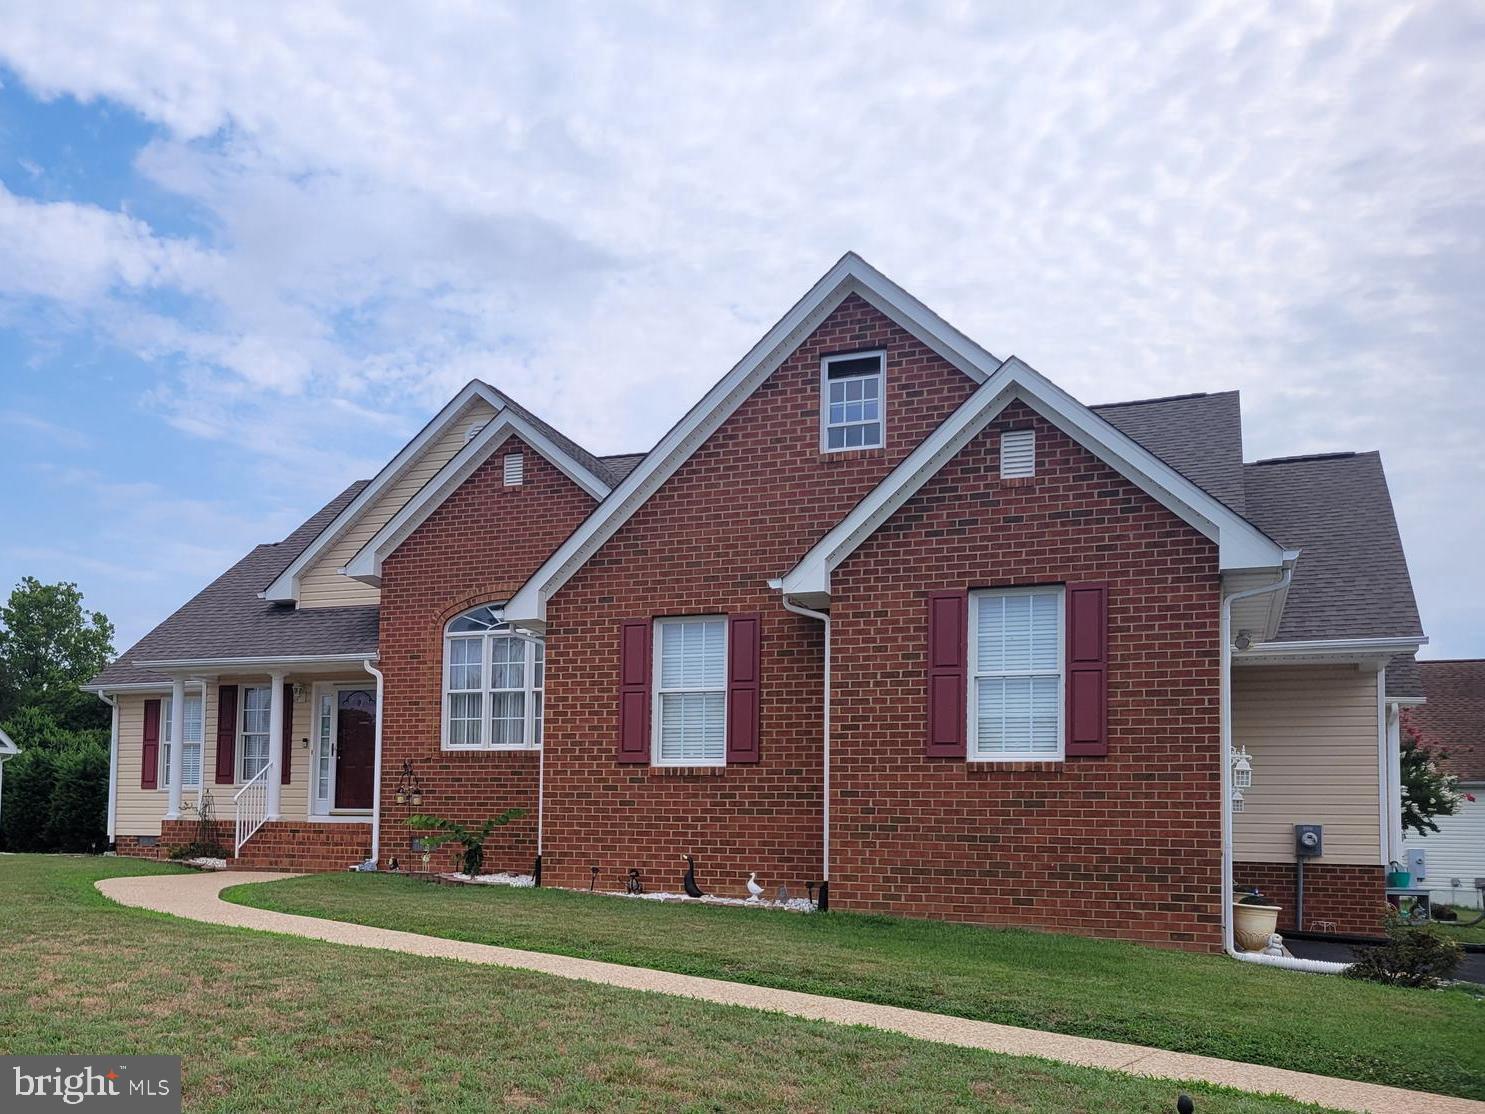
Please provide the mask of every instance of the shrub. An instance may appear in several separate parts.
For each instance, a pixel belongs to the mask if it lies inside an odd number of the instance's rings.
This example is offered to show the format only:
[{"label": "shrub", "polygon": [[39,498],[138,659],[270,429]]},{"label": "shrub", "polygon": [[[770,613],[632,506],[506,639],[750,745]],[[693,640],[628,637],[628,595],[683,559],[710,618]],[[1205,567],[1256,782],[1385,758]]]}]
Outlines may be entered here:
[{"label": "shrub", "polygon": [[1386,918],[1387,942],[1381,945],[1354,949],[1356,960],[1346,971],[1346,977],[1404,987],[1433,987],[1452,976],[1463,956],[1463,950],[1458,943],[1428,926],[1412,926],[1395,910],[1389,906]]},{"label": "shrub", "polygon": [[483,866],[484,854],[484,843],[495,829],[525,816],[525,809],[514,808],[507,810],[498,816],[486,820],[480,831],[472,831],[457,822],[424,814],[417,814],[407,818],[406,824],[416,830],[434,830],[441,834],[423,838],[424,850],[431,851],[450,842],[459,842],[464,848],[463,861],[464,873],[472,877],[479,875]]},{"label": "shrub", "polygon": [[55,781],[51,797],[46,828],[46,841],[52,850],[68,852],[96,852],[102,850],[107,838],[106,827],[109,763],[108,748],[94,741],[78,742],[57,756]]},{"label": "shrub", "polygon": [[6,849],[15,852],[34,852],[50,850],[49,835],[52,796],[56,779],[58,756],[47,750],[25,750],[6,762],[3,780],[4,801],[0,808],[0,823],[3,827]]}]

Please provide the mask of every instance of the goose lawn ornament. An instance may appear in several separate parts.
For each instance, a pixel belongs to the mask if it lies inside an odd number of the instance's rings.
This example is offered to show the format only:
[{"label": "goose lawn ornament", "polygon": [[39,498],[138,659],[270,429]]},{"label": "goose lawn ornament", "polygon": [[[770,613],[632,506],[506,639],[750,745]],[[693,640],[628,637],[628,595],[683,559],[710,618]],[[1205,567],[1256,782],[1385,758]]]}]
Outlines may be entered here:
[{"label": "goose lawn ornament", "polygon": [[755,902],[759,901],[764,891],[764,887],[756,881],[756,872],[750,872],[749,878],[746,884],[747,889],[750,895],[749,901]]},{"label": "goose lawn ornament", "polygon": [[685,854],[682,859],[687,863],[688,868],[683,878],[683,886],[687,897],[698,898],[705,896],[696,881],[695,874],[695,866],[693,857]]}]

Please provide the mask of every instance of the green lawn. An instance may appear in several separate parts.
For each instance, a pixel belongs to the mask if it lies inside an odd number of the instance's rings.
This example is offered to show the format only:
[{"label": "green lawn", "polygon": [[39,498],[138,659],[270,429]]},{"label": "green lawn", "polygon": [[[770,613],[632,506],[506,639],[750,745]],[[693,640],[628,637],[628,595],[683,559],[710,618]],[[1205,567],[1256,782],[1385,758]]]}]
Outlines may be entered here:
[{"label": "green lawn", "polygon": [[[179,868],[124,859],[0,855],[0,1054],[182,1054],[187,1111],[479,1111],[510,1106],[621,1111],[789,1108],[828,1111],[925,1109],[1161,1113],[1174,1109],[1175,1084],[923,1043],[898,1036],[523,973],[211,926],[112,905],[92,888],[99,877],[164,872]],[[1272,1114],[1313,1108],[1204,1087],[1192,1087],[1200,1114]]]},{"label": "green lawn", "polygon": [[724,907],[640,902],[555,890],[435,886],[405,876],[326,874],[229,889],[227,899],[260,907],[467,940],[586,957],[895,1005],[1485,1099],[1485,1000],[1467,991],[1413,991],[1237,964],[1223,957],[1177,953],[1118,942],[841,912],[807,915]]},{"label": "green lawn", "polygon": [[[1434,921],[1433,925],[1449,937],[1462,943],[1485,944],[1485,922],[1466,927],[1456,922]],[[1460,921],[1472,921],[1480,916],[1480,910],[1461,907],[1457,910]]]}]

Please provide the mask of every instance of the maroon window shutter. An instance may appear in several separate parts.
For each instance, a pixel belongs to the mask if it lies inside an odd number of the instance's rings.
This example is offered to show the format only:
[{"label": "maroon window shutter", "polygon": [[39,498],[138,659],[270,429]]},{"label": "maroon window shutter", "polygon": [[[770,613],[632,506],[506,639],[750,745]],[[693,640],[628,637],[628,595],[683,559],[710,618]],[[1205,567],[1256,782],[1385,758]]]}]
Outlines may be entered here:
[{"label": "maroon window shutter", "polygon": [[966,757],[968,598],[967,591],[931,592],[928,602],[927,702],[927,730],[925,754],[930,757],[962,758]]},{"label": "maroon window shutter", "polygon": [[1107,583],[1073,583],[1066,587],[1066,653],[1067,657],[1066,752],[1067,756],[1106,756],[1108,749],[1107,708],[1108,629]]},{"label": "maroon window shutter", "polygon": [[143,727],[141,761],[141,789],[156,789],[158,785],[159,752],[161,728],[161,700],[153,699],[144,701],[143,712]]},{"label": "maroon window shutter", "polygon": [[291,784],[291,772],[293,717],[293,685],[286,682],[283,686],[283,698],[281,756],[281,784]]},{"label": "maroon window shutter", "polygon": [[759,722],[761,653],[760,648],[761,617],[756,614],[730,615],[728,626],[728,678],[726,734],[726,760],[727,764],[758,763],[761,757]]},{"label": "maroon window shutter", "polygon": [[218,720],[216,738],[216,764],[215,779],[218,784],[233,784],[236,779],[235,756],[238,698],[238,687],[234,685],[220,685],[218,689]]},{"label": "maroon window shutter", "polygon": [[648,764],[650,752],[651,653],[652,625],[650,620],[632,620],[621,623],[619,732],[616,758],[619,763]]}]

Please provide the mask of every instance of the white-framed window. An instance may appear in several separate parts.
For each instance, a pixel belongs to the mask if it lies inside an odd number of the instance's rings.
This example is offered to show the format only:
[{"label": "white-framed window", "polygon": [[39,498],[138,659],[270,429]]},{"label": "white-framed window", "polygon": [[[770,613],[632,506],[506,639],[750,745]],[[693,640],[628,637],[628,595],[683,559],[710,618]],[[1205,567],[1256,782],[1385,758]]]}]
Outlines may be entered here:
[{"label": "white-framed window", "polygon": [[330,799],[330,787],[336,724],[336,693],[334,689],[320,689],[317,693],[317,717],[316,726],[318,738],[316,780],[316,801],[321,805],[327,805]]},{"label": "white-framed window", "polygon": [[[203,726],[202,698],[200,693],[186,693],[184,707],[184,741],[182,757],[182,788],[199,788],[201,784],[201,770]],[[173,698],[167,696],[161,701],[162,720],[159,775],[157,783],[162,789],[170,786],[171,753],[173,745]]]},{"label": "white-framed window", "polygon": [[271,692],[270,686],[245,686],[242,690],[242,706],[240,715],[239,782],[246,782],[258,774],[268,765],[270,758]]},{"label": "white-framed window", "polygon": [[544,643],[539,639],[517,633],[503,621],[499,606],[485,605],[464,613],[448,623],[445,632],[443,721],[443,746],[447,749],[533,749],[541,746],[544,714]]},{"label": "white-framed window", "polygon": [[726,761],[727,618],[721,615],[656,619],[654,626],[652,735],[652,761],[657,766],[723,766]]},{"label": "white-framed window", "polygon": [[881,447],[885,442],[885,352],[877,351],[823,357],[821,364],[821,449],[825,452],[845,451]]},{"label": "white-framed window", "polygon": [[1001,434],[1000,473],[1001,478],[1029,477],[1035,474],[1036,457],[1035,430],[1028,428],[1008,431]]},{"label": "white-framed window", "polygon": [[969,703],[969,759],[982,761],[1061,760],[1065,754],[1063,724],[1064,690],[1064,594],[1061,585],[971,592],[969,652],[972,687]]}]

